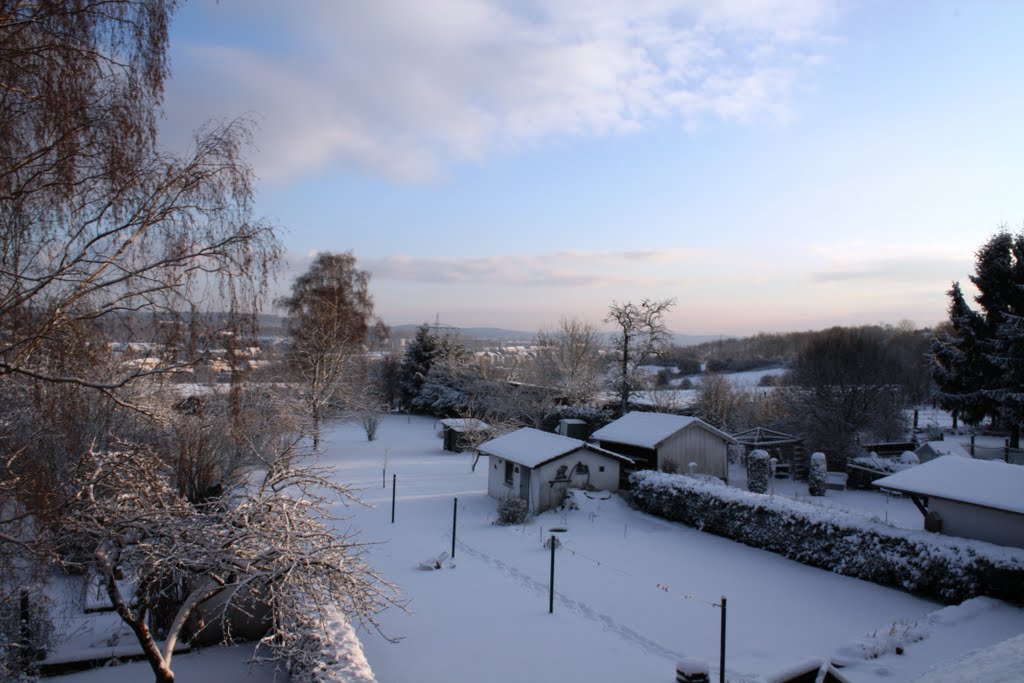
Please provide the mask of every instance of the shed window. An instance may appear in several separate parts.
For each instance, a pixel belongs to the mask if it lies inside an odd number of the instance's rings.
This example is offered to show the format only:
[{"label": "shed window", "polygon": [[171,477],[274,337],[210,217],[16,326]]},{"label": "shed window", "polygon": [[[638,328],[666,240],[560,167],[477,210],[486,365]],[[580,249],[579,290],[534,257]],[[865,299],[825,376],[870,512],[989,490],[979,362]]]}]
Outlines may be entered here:
[{"label": "shed window", "polygon": [[605,470],[605,466],[601,465],[603,466],[599,466],[599,472],[604,472]]},{"label": "shed window", "polygon": [[509,461],[505,461],[505,482],[512,485],[513,479],[513,463]]}]

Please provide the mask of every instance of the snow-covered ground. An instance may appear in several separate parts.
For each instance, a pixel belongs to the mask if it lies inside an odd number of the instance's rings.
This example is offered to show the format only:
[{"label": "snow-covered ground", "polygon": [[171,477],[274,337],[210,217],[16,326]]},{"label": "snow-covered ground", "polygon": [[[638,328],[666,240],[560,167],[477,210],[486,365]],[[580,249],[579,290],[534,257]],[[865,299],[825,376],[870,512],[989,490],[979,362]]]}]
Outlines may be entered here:
[{"label": "snow-covered ground", "polygon": [[[367,442],[359,425],[339,424],[325,429],[326,463],[336,466],[338,479],[358,486],[367,505],[338,509],[371,546],[369,561],[384,575],[399,585],[409,601],[408,612],[394,607],[379,616],[383,635],[371,629],[359,631],[366,656],[380,683],[415,681],[427,683],[550,681],[672,681],[676,660],[696,657],[718,670],[721,595],[728,598],[727,674],[730,681],[755,681],[809,658],[841,657],[848,664],[844,672],[854,683],[911,680],[935,664],[1002,641],[1024,631],[1024,610],[984,598],[951,610],[909,594],[816,569],[630,509],[619,496],[596,493],[580,497],[579,509],[544,513],[521,527],[494,526],[495,501],[486,496],[487,457],[471,472],[471,455],[444,453],[433,419],[390,415],[381,424],[377,441]],[[217,648],[175,657],[178,679],[206,683],[270,679],[267,670],[250,679],[240,648]],[[919,529],[920,515],[909,502],[870,492],[831,492],[817,503]],[[68,676],[69,682],[150,680],[144,663]],[[456,557],[436,572],[418,568],[421,562],[451,548],[453,500],[459,497]],[[565,528],[556,554],[554,614],[547,613],[550,552],[542,544],[556,526]],[[774,494],[806,499],[806,484],[777,479]],[[397,475],[396,520],[391,524],[391,475]]]},{"label": "snow-covered ground", "polygon": [[[470,456],[443,453],[431,419],[391,417],[382,424],[377,442],[368,443],[357,425],[338,425],[328,432],[327,460],[339,467],[339,477],[363,487],[363,498],[373,508],[350,508],[351,523],[367,541],[385,541],[372,549],[371,561],[410,597],[409,614],[393,608],[381,616],[382,630],[398,644],[370,631],[361,633],[367,657],[380,681],[502,681],[539,680],[661,681],[671,679],[677,659],[694,657],[718,665],[720,596],[728,597],[727,671],[731,681],[753,680],[810,657],[827,657],[892,623],[918,621],[942,606],[901,592],[822,571],[629,509],[617,495],[586,497],[578,510],[545,513],[522,527],[495,527],[495,502],[485,495],[488,461],[482,457],[476,472],[470,472]],[[1024,631],[1024,610],[995,603],[996,607],[981,609],[966,627],[981,647]],[[421,571],[420,562],[450,548],[453,498],[459,496],[458,543],[453,565],[438,571]],[[550,553],[541,545],[552,527],[566,527],[556,559],[554,614],[548,614],[547,593]],[[948,644],[960,636],[953,628],[949,636],[932,639],[952,658],[965,650]],[[398,477],[396,523],[391,525],[391,474]],[[934,662],[935,654],[914,664],[921,672]],[[382,487],[385,452],[388,460],[387,488]]]},{"label": "snow-covered ground", "polygon": [[[815,497],[809,495],[807,481],[798,481],[787,479],[769,479],[769,495],[784,497],[810,504],[839,510],[874,521],[905,529],[923,529],[923,516],[908,497],[883,492],[879,490],[827,490],[825,496]],[[746,489],[746,471],[740,464],[731,464],[729,484]]]}]

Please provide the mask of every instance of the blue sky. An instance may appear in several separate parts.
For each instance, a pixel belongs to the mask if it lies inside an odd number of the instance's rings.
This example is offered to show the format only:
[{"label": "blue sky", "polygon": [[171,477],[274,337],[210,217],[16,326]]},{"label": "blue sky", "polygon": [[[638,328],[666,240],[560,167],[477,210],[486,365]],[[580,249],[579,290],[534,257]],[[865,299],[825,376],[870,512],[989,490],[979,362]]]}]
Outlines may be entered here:
[{"label": "blue sky", "polygon": [[553,327],[564,314],[600,323],[612,301],[677,297],[669,327],[687,334],[739,334],[909,320],[928,326],[944,318],[950,281],[967,279],[977,247],[1000,226],[1024,226],[1024,40],[1024,2],[895,2],[639,0],[624,2],[473,0],[314,1],[222,0],[189,2],[179,12],[172,30],[172,70],[162,134],[167,145],[178,146],[206,119],[252,115],[258,122],[250,157],[260,178],[257,212],[282,226],[289,261],[280,288],[319,250],[352,251],[372,277],[377,313],[391,325],[429,320],[530,330]]}]

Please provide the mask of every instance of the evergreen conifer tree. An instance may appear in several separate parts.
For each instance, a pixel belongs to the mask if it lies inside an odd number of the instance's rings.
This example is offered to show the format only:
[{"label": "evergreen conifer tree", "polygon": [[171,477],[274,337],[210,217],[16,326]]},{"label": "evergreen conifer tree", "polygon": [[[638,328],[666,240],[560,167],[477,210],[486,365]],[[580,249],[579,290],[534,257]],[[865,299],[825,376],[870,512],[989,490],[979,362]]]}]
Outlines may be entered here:
[{"label": "evergreen conifer tree", "polygon": [[949,291],[952,334],[935,336],[932,347],[934,378],[939,388],[938,399],[941,406],[959,415],[967,424],[978,424],[988,417],[1010,429],[1012,445],[1019,446],[1019,427],[1024,418],[1024,284],[1024,233],[1014,235],[1004,230],[991,237],[976,253],[975,273],[969,277],[979,292],[974,298],[981,310],[975,311],[967,304],[958,282]]}]

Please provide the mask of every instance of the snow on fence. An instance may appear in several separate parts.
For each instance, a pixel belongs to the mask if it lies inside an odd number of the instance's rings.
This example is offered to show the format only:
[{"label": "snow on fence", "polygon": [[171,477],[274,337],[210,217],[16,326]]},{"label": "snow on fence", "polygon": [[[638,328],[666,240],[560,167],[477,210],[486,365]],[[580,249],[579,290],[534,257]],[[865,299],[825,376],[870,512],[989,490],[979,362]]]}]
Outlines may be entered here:
[{"label": "snow on fence", "polygon": [[319,617],[315,614],[299,621],[299,647],[302,655],[291,660],[289,675],[291,683],[378,683],[363,652],[361,643],[347,618],[337,609],[324,606]]},{"label": "snow on fence", "polygon": [[902,530],[849,515],[838,510],[736,489],[725,485],[684,476],[642,470],[631,475],[632,498],[643,511],[752,546],[774,552],[809,565],[953,603],[984,595],[1024,605],[1024,551],[979,541],[945,537],[923,531]]}]

